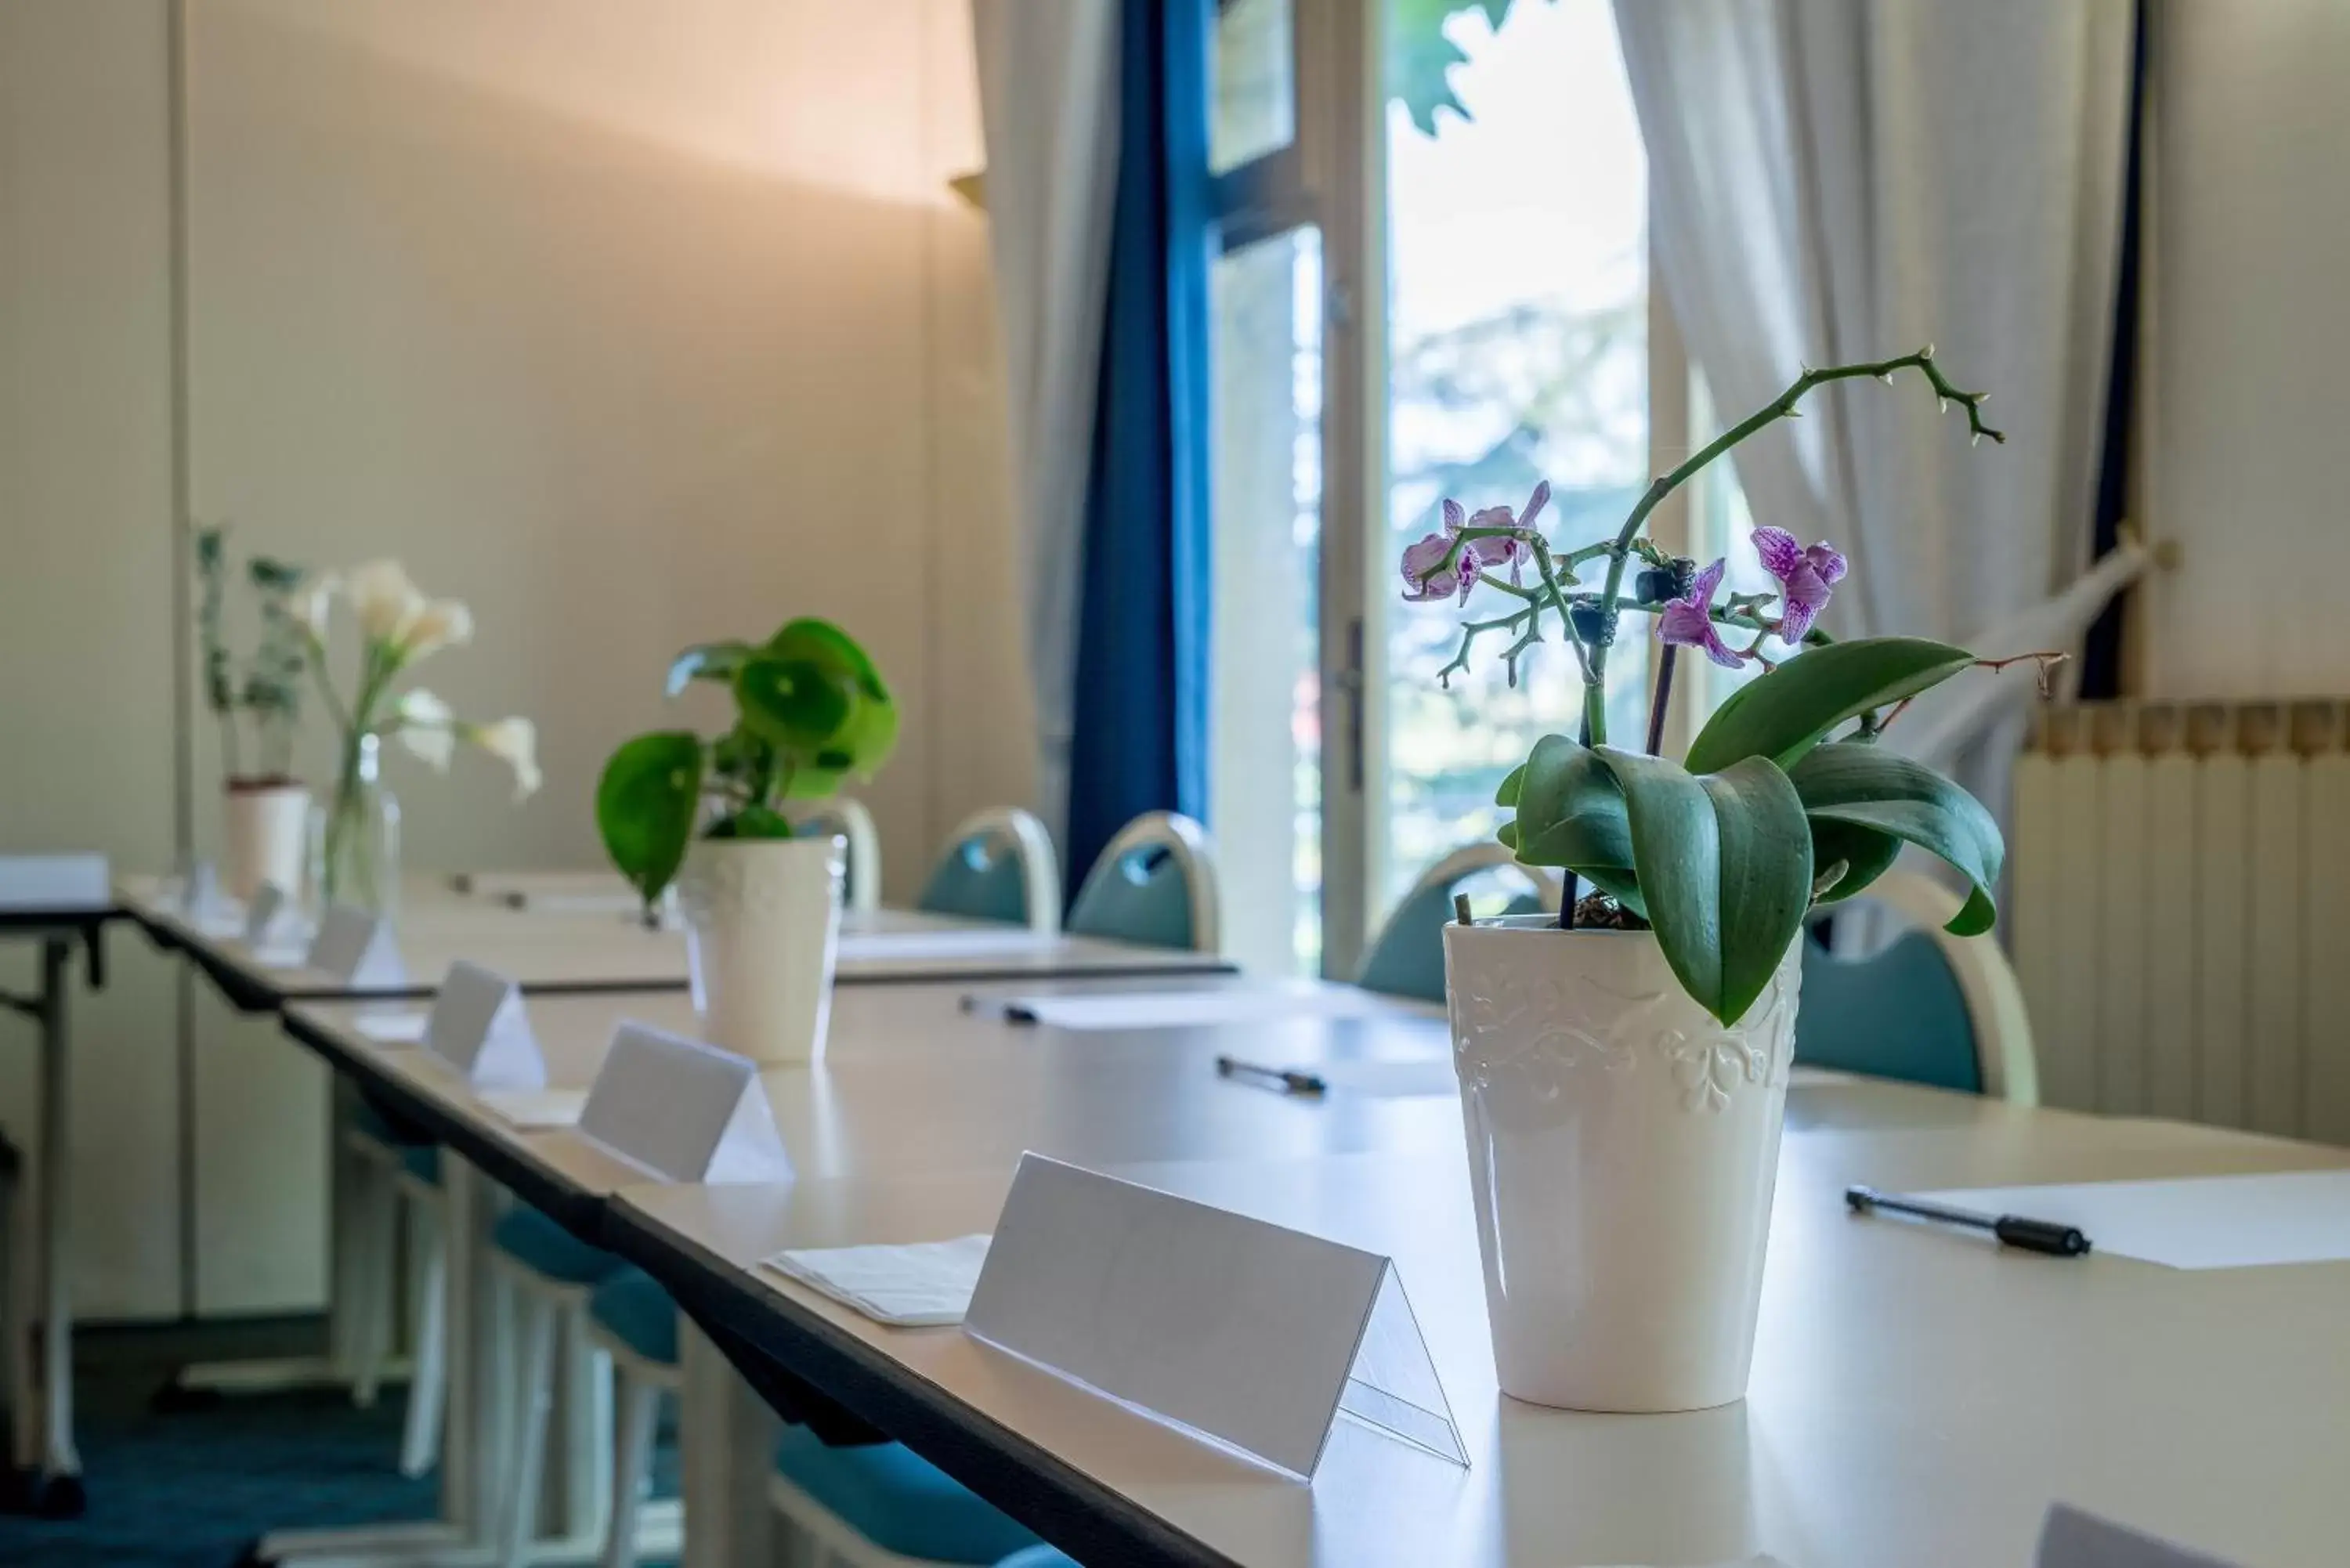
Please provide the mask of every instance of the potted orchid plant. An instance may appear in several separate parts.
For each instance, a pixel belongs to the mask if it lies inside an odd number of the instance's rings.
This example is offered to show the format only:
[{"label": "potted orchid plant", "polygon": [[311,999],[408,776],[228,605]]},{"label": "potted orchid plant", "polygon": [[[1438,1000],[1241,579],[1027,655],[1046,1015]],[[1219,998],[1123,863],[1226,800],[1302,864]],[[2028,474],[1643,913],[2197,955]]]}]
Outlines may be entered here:
[{"label": "potted orchid plant", "polygon": [[[1503,656],[1511,671],[1555,629],[1584,689],[1579,734],[1546,734],[1501,785],[1496,801],[1514,814],[1499,833],[1522,863],[1565,870],[1570,891],[1559,916],[1503,918],[1446,927],[1448,992],[1500,1383],[1518,1398],[1583,1409],[1673,1410],[1724,1404],[1743,1395],[1749,1368],[1801,972],[1801,928],[1814,909],[1860,894],[1910,845],[1942,858],[1970,889],[1950,929],[1973,935],[1990,929],[2003,847],[1992,816],[1950,780],[1877,742],[1885,728],[1917,694],[1988,660],[1942,642],[1901,636],[1836,641],[1816,625],[1848,563],[1835,548],[1759,527],[1752,539],[1776,592],[1723,595],[1724,566],[1669,557],[1643,532],[1658,504],[1721,456],[1785,417],[1822,384],[1913,371],[1965,414],[1974,438],[2005,439],[1981,420],[1984,395],[1952,386],[1929,349],[1883,361],[1806,370],[1779,397],[1651,484],[1613,536],[1565,549],[1536,527],[1548,491],[1538,488],[1522,514],[1444,505],[1444,526],[1402,553],[1407,598],[1465,602],[1479,589],[1511,601],[1503,614],[1468,622],[1449,674],[1465,668],[1481,636],[1513,634]],[[1604,693],[1609,651],[1630,617],[1650,617],[1661,657],[1645,747],[1609,735]],[[1679,761],[1659,754],[1674,660],[1681,649],[1760,672],[1713,712]]]},{"label": "potted orchid plant", "polygon": [[827,798],[851,775],[869,777],[894,748],[899,719],[889,691],[867,652],[841,628],[821,619],[792,619],[765,642],[724,641],[689,648],[671,666],[667,690],[673,698],[696,680],[721,683],[733,698],[733,722],[712,740],[685,730],[657,731],[626,741],[608,760],[597,791],[596,817],[610,859],[651,909],[675,881],[685,915],[692,996],[706,1034],[713,1043],[757,1061],[799,1064],[821,1055],[826,1035],[840,907],[841,851],[836,837],[798,833],[786,813],[786,803]]},{"label": "potted orchid plant", "polygon": [[[403,677],[424,657],[471,641],[473,626],[470,609],[459,600],[427,598],[397,561],[386,559],[307,578],[294,598],[293,613],[321,699],[338,732],[337,782],[331,797],[314,816],[312,855],[320,904],[348,903],[390,919],[396,915],[400,857],[399,805],[380,782],[380,742],[390,737],[436,770],[446,773],[459,743],[474,747],[506,763],[513,770],[516,801],[527,798],[543,782],[536,759],[536,730],[528,719],[515,716],[483,724],[460,719],[445,701],[421,688],[399,689]],[[336,603],[348,604],[359,635],[358,666],[347,689],[329,670],[328,637]]]},{"label": "potted orchid plant", "polygon": [[[291,603],[303,572],[292,564],[259,554],[245,558],[241,575],[231,568],[224,525],[198,529],[193,541],[203,701],[219,726],[224,791],[224,882],[238,899],[252,898],[265,881],[295,888],[301,875],[309,797],[307,789],[293,774],[293,749],[300,720],[305,648]],[[249,654],[239,654],[228,630],[232,579],[240,576],[253,597],[258,626]]]}]

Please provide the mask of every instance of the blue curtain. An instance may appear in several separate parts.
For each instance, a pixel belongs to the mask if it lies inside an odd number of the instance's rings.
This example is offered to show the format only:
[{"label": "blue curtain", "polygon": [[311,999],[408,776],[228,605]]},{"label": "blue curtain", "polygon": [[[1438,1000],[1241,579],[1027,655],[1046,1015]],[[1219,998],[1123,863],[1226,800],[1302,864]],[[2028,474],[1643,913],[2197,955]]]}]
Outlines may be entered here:
[{"label": "blue curtain", "polygon": [[1210,0],[1124,0],[1120,48],[1120,142],[1097,407],[1085,522],[1065,861],[1071,896],[1107,839],[1138,813],[1169,809],[1205,817],[1209,649],[1207,465],[1207,58]]},{"label": "blue curtain", "polygon": [[[2114,327],[2098,481],[2093,516],[2093,560],[2117,546],[2126,510],[2126,486],[2131,454],[2130,435],[2135,422],[2141,231],[2141,129],[2148,65],[2146,6],[2141,0],[2136,8],[2123,221],[2118,256]],[[2086,632],[2078,692],[2084,699],[2107,699],[2120,695],[2123,609],[2131,588],[2109,602]]]}]

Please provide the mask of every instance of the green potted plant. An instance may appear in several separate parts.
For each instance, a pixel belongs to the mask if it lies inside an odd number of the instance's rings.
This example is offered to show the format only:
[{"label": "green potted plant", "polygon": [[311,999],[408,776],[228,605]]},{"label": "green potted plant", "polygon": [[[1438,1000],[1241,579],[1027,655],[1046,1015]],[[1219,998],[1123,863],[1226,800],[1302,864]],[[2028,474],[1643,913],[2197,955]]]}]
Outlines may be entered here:
[{"label": "green potted plant", "polygon": [[[1982,395],[1951,386],[1928,350],[1883,361],[1805,371],[1785,392],[1649,486],[1614,536],[1560,549],[1534,526],[1547,494],[1538,488],[1524,514],[1445,505],[1445,526],[1403,552],[1407,598],[1466,600],[1479,588],[1513,601],[1503,614],[1466,623],[1455,670],[1487,633],[1514,636],[1503,655],[1512,669],[1555,628],[1585,688],[1580,734],[1543,736],[1496,797],[1516,814],[1499,832],[1522,862],[1565,870],[1571,893],[1560,915],[1466,922],[1445,929],[1448,991],[1500,1386],[1521,1399],[1585,1409],[1670,1410],[1724,1404],[1743,1395],[1749,1368],[1801,975],[1799,931],[1811,909],[1859,894],[1910,844],[1943,858],[1970,888],[1950,929],[1971,935],[1990,929],[2003,846],[1990,813],[1947,778],[1877,742],[1910,698],[1984,661],[1965,649],[1913,637],[1834,641],[1814,624],[1847,564],[1834,547],[1758,528],[1753,541],[1777,592],[1721,595],[1723,566],[1669,558],[1642,531],[1659,501],[1738,444],[1786,417],[1821,384],[1915,371],[1964,413],[1976,438],[2004,439],[1981,421]],[[1617,744],[1607,732],[1603,682],[1619,623],[1653,616],[1660,666],[1646,747]],[[1678,762],[1658,754],[1679,649],[1763,671],[1721,704]]]},{"label": "green potted plant", "polygon": [[[231,566],[224,525],[198,529],[192,550],[197,580],[196,618],[203,701],[219,727],[224,796],[223,885],[237,898],[249,899],[268,881],[291,893],[300,888],[309,794],[292,771],[292,750],[302,715],[301,683],[305,658],[300,628],[292,613],[292,597],[302,577],[301,567],[259,554],[245,558],[241,574]],[[249,655],[239,655],[228,632],[231,579],[240,576],[254,598],[259,626]]]},{"label": "green potted plant", "polygon": [[688,648],[671,666],[667,691],[674,697],[695,680],[721,683],[732,693],[735,722],[714,740],[681,729],[641,734],[620,744],[604,769],[597,792],[596,816],[608,856],[650,908],[675,881],[686,920],[692,995],[706,1034],[715,1044],[757,1061],[812,1061],[823,1053],[837,933],[842,868],[837,839],[797,834],[785,812],[785,802],[827,798],[851,775],[869,777],[894,748],[899,720],[888,689],[866,651],[842,629],[821,619],[793,619],[764,643],[727,641]]}]

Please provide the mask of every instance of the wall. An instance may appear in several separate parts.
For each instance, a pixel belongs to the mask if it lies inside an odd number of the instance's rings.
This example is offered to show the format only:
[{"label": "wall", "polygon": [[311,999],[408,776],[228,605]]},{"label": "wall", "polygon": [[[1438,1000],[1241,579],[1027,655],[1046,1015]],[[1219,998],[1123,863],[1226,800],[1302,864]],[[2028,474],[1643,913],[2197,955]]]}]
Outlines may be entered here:
[{"label": "wall", "polygon": [[[463,755],[447,780],[394,756],[410,866],[595,864],[588,804],[601,760],[619,737],[684,716],[660,697],[660,672],[678,646],[822,612],[856,630],[891,679],[906,717],[899,756],[870,788],[893,895],[917,888],[934,844],[966,812],[1028,797],[1030,756],[983,221],[944,188],[981,159],[965,6],[957,0],[188,0],[186,31],[190,484],[195,517],[233,522],[239,543],[325,566],[394,554],[428,590],[470,600],[480,633],[417,674],[469,716],[525,712],[538,722],[547,788],[521,806],[486,758]],[[9,586],[1,591],[0,710],[44,759],[31,794],[0,802],[0,843],[102,843],[124,866],[161,866],[172,849],[166,180],[170,147],[163,1],[8,0],[0,44],[7,135],[0,303],[12,329],[0,430]],[[294,1307],[317,1299],[321,1086],[316,1068],[271,1031],[198,999],[192,1029],[197,1301],[208,1312]],[[173,1210],[169,981],[134,1013],[140,1170],[102,1208],[142,1227]],[[198,846],[215,844],[216,739],[193,723]],[[152,1249],[123,1310],[165,1311],[177,1253]],[[30,1080],[0,1079],[0,1116],[21,1123]],[[325,774],[326,737],[313,726],[306,771]]]},{"label": "wall", "polygon": [[2342,258],[2350,253],[2350,192],[2341,170],[2350,141],[2350,102],[2339,87],[2350,66],[2350,10],[2336,0],[2268,0],[2251,6],[2155,0],[2153,201],[2149,211],[2150,360],[2142,507],[2154,537],[2181,542],[2184,569],[2153,576],[2141,625],[2147,692],[2159,696],[2338,694],[2350,690],[2350,639],[2340,629],[2340,585],[2350,580],[2350,533],[2343,494],[2340,366],[2350,362],[2350,310],[2343,303]]}]

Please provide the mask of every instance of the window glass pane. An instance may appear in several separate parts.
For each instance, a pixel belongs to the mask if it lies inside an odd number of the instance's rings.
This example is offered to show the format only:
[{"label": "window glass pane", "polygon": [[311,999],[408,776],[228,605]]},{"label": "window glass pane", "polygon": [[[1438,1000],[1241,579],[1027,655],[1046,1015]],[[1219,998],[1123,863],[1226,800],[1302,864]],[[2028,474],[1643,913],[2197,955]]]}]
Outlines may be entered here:
[{"label": "window glass pane", "polygon": [[[1388,107],[1391,277],[1386,712],[1388,803],[1371,814],[1385,884],[1373,896],[1392,903],[1430,862],[1464,843],[1487,837],[1506,814],[1491,804],[1495,785],[1544,732],[1575,733],[1583,689],[1555,623],[1510,687],[1499,656],[1513,634],[1487,631],[1448,691],[1436,680],[1461,643],[1460,614],[1442,605],[1400,603],[1393,566],[1406,544],[1440,528],[1439,501],[1451,495],[1470,508],[1523,504],[1539,477],[1555,488],[1542,527],[1562,551],[1614,535],[1648,481],[1646,164],[1607,0],[1520,1],[1495,32],[1480,8],[1450,18],[1443,39],[1462,57],[1444,82],[1467,118],[1415,95],[1434,132],[1415,125],[1410,100]],[[1627,615],[1609,664],[1609,739],[1638,745],[1644,733],[1648,619]],[[1516,607],[1503,593],[1481,588],[1468,613],[1487,619]],[[1390,28],[1409,28],[1430,8],[1413,0],[1388,0]]]},{"label": "window glass pane", "polygon": [[1291,144],[1295,138],[1295,79],[1291,0],[1219,0],[1216,16],[1213,100],[1211,122],[1210,162],[1211,172],[1222,173]]},{"label": "window glass pane", "polygon": [[1321,948],[1320,503],[1321,499],[1321,248],[1318,230],[1299,229],[1220,255],[1211,271],[1214,629],[1211,808],[1224,891],[1225,949],[1258,967],[1291,952],[1301,973],[1318,971]]}]

